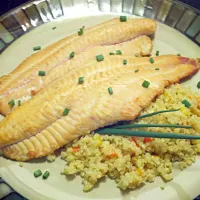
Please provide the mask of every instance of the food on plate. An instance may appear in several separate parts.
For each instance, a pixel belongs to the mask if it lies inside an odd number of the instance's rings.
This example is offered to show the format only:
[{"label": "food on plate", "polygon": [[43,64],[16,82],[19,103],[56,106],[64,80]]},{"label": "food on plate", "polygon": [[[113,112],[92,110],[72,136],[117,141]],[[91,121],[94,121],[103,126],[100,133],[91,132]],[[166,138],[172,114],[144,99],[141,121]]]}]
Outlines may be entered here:
[{"label": "food on plate", "polygon": [[[106,135],[102,136],[97,133],[93,133],[80,138],[67,145],[61,154],[62,158],[67,161],[67,162],[62,174],[69,175],[77,174],[81,176],[83,180],[84,190],[87,191],[91,190],[97,182],[101,180],[102,177],[107,176],[116,181],[118,187],[124,190],[127,189],[133,189],[141,186],[147,182],[153,182],[156,176],[162,177],[165,181],[169,181],[173,179],[173,167],[176,161],[178,167],[182,170],[194,163],[196,159],[196,155],[200,154],[200,141],[196,140],[163,139],[131,137],[111,136]],[[162,128],[158,127],[142,128],[138,130],[178,133],[195,135],[200,133],[200,95],[193,92],[188,88],[181,86],[178,84],[172,86],[164,91],[164,93],[158,97],[156,101],[151,103],[142,113],[142,115],[162,110],[179,109],[179,111],[171,113],[165,113],[136,120],[131,123],[138,124],[171,124],[190,125],[194,127],[193,129]],[[182,102],[185,98],[191,105],[188,109]]]},{"label": "food on plate", "polygon": [[[6,147],[3,150],[4,155],[11,159],[20,160],[27,160],[47,155],[57,149],[82,135],[102,127],[116,123],[119,121],[135,119],[140,113],[145,108],[159,95],[163,93],[165,88],[195,74],[199,69],[198,64],[196,60],[172,55],[156,57],[140,57],[136,58],[127,56],[110,56],[96,55],[96,61],[87,62],[88,64],[73,70],[63,76],[23,105],[17,108],[0,123],[0,148]],[[127,61],[125,66],[123,60]],[[80,76],[82,80],[80,84]]]},{"label": "food on plate", "polygon": [[[12,72],[8,75],[4,76],[0,79],[0,114],[7,115],[15,105],[14,106],[10,106],[5,102],[10,98],[12,101],[11,97],[15,97],[17,102],[19,100],[21,104],[32,96],[37,92],[37,84],[41,88],[46,86],[43,82],[50,72],[62,64],[65,63],[74,57],[82,52],[86,51],[88,48],[92,48],[98,46],[105,46],[117,44],[129,41],[139,36],[144,35],[150,35],[154,33],[156,28],[156,21],[149,19],[129,19],[125,22],[122,22],[118,19],[114,19],[109,21],[91,28],[87,29],[81,28],[79,32],[73,35],[63,39],[28,58],[21,64]],[[139,51],[138,53],[143,54]],[[149,54],[149,51],[146,52]]]},{"label": "food on plate", "polygon": [[[152,50],[152,43],[151,39],[147,36],[140,36],[135,39],[125,42],[113,45],[99,46],[89,48],[83,51],[82,53],[74,55],[74,58],[60,64],[50,70],[46,71],[40,70],[42,68],[33,68],[26,72],[26,73],[30,74],[31,71],[34,71],[34,73],[38,73],[34,78],[34,79],[27,83],[23,86],[18,88],[17,90],[13,90],[11,93],[7,93],[3,95],[1,95],[0,100],[0,112],[5,115],[6,115],[12,110],[18,106],[17,102],[20,101],[20,104],[22,104],[33,96],[37,94],[40,90],[46,87],[50,84],[55,80],[72,70],[83,65],[88,61],[94,60],[96,55],[103,53],[106,57],[111,54],[116,54],[116,51],[120,49],[123,55],[133,56],[138,55],[140,56],[145,55],[150,55]],[[7,103],[11,100],[13,100],[17,103],[13,106]]]}]

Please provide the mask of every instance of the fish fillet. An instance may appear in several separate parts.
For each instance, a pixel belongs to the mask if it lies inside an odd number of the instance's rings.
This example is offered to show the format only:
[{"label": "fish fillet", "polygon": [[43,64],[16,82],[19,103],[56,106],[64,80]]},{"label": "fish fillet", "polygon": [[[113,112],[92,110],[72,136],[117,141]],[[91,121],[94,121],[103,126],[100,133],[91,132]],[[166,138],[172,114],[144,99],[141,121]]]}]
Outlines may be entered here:
[{"label": "fish fillet", "polygon": [[[27,102],[22,106],[17,108],[0,123],[0,148],[5,147],[3,150],[4,155],[11,159],[20,160],[27,160],[47,155],[62,146],[76,138],[90,131],[124,120],[132,120],[136,118],[142,110],[148,106],[154,98],[163,92],[166,87],[196,73],[199,68],[194,60],[171,55],[165,56],[155,57],[153,64],[149,62],[149,58],[137,58],[121,56],[106,57],[104,61],[98,63],[94,61],[89,62],[87,67],[83,66],[72,71],[61,78]],[[145,88],[141,85],[145,79],[151,83],[149,88]],[[79,76],[84,76],[84,84],[78,84],[77,81]],[[67,116],[63,116],[63,110],[68,107],[71,110]],[[110,86],[113,90],[112,96],[107,92]],[[123,59],[127,59],[127,65],[123,65]],[[155,70],[158,66],[160,70]]]},{"label": "fish fillet", "polygon": [[[63,62],[68,60],[71,52],[75,52],[76,55],[90,47],[99,46],[111,45],[128,41],[141,35],[150,35],[154,33],[156,28],[156,22],[152,20],[148,19],[128,19],[127,22],[120,22],[119,18],[113,21],[107,22],[104,24],[97,26],[97,28],[91,28],[81,36],[78,37],[77,35],[70,37],[66,40],[66,44],[61,47],[56,51],[51,53],[39,62],[33,65],[27,66],[26,68],[27,64],[23,65],[23,64],[18,67],[13,73],[0,79],[0,95],[3,98],[8,94],[21,87],[25,85],[34,79],[34,77],[38,76],[38,70],[48,71],[52,68]],[[1,110],[4,110],[3,106],[1,106]],[[31,71],[30,68],[36,69]],[[25,62],[29,64],[32,62]],[[48,50],[43,53],[47,52],[48,54]]]},{"label": "fish fillet", "polygon": [[[0,93],[6,89],[6,87],[11,87],[12,82],[17,83],[15,82],[20,80],[17,80],[16,80],[18,75],[30,69],[35,65],[48,57],[49,57],[60,49],[79,37],[77,33],[74,34],[66,37],[52,44],[38,52],[25,59],[15,70],[8,75],[2,76],[0,79]],[[119,19],[115,19],[117,18],[110,20],[103,23],[90,28],[84,30],[84,33],[89,33],[98,29],[102,29],[107,26],[111,26],[119,22]]]},{"label": "fish fillet", "polygon": [[[55,80],[60,77],[72,70],[83,65],[85,63],[90,60],[95,60],[97,55],[102,54],[107,55],[111,52],[115,52],[120,49],[123,55],[135,56],[135,54],[142,56],[151,54],[152,48],[152,43],[151,39],[147,36],[141,36],[137,38],[123,43],[114,45],[104,46],[98,46],[91,48],[86,49],[85,51],[79,54],[73,58],[53,68],[46,72],[46,76],[44,77],[36,75],[33,80],[24,85],[5,94],[0,96],[0,112],[4,115],[10,114],[11,109],[14,109],[18,106],[16,101],[20,100],[22,104],[32,97],[42,89],[50,84]],[[40,66],[28,70],[28,74],[40,70]],[[16,102],[15,106],[11,108],[8,103],[12,98]]]}]

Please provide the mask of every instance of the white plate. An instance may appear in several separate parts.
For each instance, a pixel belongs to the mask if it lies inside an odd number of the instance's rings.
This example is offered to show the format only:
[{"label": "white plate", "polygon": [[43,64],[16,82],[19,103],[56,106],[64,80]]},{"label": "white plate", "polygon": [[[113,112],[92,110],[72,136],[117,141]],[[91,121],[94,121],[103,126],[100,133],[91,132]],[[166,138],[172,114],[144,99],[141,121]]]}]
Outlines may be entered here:
[{"label": "white plate", "polygon": [[[195,164],[183,171],[178,170],[175,166],[174,173],[174,179],[170,182],[166,184],[158,177],[154,183],[148,183],[142,188],[127,192],[121,192],[116,186],[114,181],[108,179],[101,181],[90,193],[84,193],[82,190],[83,186],[82,186],[80,177],[73,179],[67,178],[59,173],[66,164],[58,157],[54,163],[47,163],[44,158],[35,161],[24,163],[24,167],[19,167],[19,163],[0,157],[0,176],[12,186],[18,192],[29,199],[38,200],[54,199],[55,200],[76,200],[97,199],[95,200],[106,199],[143,200],[147,199],[186,200],[192,199],[200,194],[200,178],[199,174],[200,166],[200,160],[198,157]],[[12,70],[27,57],[33,53],[32,47],[40,45],[44,47],[67,35],[77,32],[78,29],[84,25],[88,27],[102,22],[114,17],[110,15],[100,15],[96,16],[72,19],[60,19],[50,23],[41,26],[20,38],[4,51],[0,57],[1,65],[0,72],[0,76],[8,73]],[[162,24],[158,24],[157,32],[155,37],[153,55],[157,49],[162,54],[175,54],[180,53],[184,56],[191,57],[200,57],[200,48],[183,35],[175,30]],[[48,170],[52,173],[49,179],[44,181],[40,178],[34,178],[33,173],[36,169],[40,169],[43,171]],[[200,93],[196,86],[197,83],[200,79],[200,72],[185,84],[190,85],[192,88]],[[159,188],[165,184],[165,191]],[[58,29],[52,30],[52,29],[55,25]]]}]

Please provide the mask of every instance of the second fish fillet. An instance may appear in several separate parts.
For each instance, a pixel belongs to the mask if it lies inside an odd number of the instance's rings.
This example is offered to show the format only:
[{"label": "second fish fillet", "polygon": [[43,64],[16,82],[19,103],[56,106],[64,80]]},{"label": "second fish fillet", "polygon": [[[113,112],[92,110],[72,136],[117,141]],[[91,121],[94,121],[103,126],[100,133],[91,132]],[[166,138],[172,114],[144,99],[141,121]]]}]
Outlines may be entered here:
[{"label": "second fish fillet", "polygon": [[[17,108],[0,123],[0,148],[5,147],[3,150],[4,155],[12,159],[19,160],[27,160],[47,155],[57,149],[76,138],[86,133],[104,126],[110,125],[123,120],[133,120],[139,115],[141,111],[149,105],[154,98],[163,92],[166,87],[196,73],[199,69],[195,60],[170,55],[153,58],[155,63],[150,63],[148,58],[132,58],[123,56],[119,57],[114,56],[110,57],[99,63],[95,62],[89,63],[87,67],[80,67],[61,78],[56,81],[56,84],[49,87],[45,90],[41,92],[21,107]],[[84,84],[78,84],[78,77],[84,76]],[[147,88],[143,87],[143,81],[148,81],[151,85]],[[67,116],[63,116],[63,112],[66,108],[70,110]],[[122,65],[124,58],[127,62],[127,66]],[[108,88],[112,88],[113,94],[108,93]]]}]

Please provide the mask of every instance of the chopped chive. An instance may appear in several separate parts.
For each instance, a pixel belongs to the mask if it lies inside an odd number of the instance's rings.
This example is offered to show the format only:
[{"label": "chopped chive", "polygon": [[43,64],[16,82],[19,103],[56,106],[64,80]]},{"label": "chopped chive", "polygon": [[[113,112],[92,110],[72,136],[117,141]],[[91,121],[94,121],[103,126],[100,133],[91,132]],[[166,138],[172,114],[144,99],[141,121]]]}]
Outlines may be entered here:
[{"label": "chopped chive", "polygon": [[46,72],[44,71],[39,71],[38,74],[40,76],[45,76],[46,74]]},{"label": "chopped chive", "polygon": [[79,32],[78,30],[78,34],[79,36],[83,35],[83,31],[85,27],[84,25],[82,28],[80,28]]},{"label": "chopped chive", "polygon": [[70,59],[74,58],[75,54],[74,50],[73,52],[71,52],[69,57]]},{"label": "chopped chive", "polygon": [[157,49],[156,54],[156,56],[159,56],[159,51]]},{"label": "chopped chive", "polygon": [[200,80],[197,84],[197,88],[200,89]]},{"label": "chopped chive", "polygon": [[42,173],[40,169],[36,171],[35,170],[34,175],[36,178],[42,175]]},{"label": "chopped chive", "polygon": [[152,58],[149,59],[150,63],[154,64],[152,63],[154,63],[154,59]]},{"label": "chopped chive", "polygon": [[32,50],[36,51],[41,49],[41,47],[40,46],[36,46],[32,48],[34,49]]},{"label": "chopped chive", "polygon": [[115,53],[111,52],[110,51],[109,55],[115,55]]},{"label": "chopped chive", "polygon": [[163,190],[166,188],[163,186],[159,187]]},{"label": "chopped chive", "polygon": [[12,99],[8,104],[12,107],[16,106],[15,105],[15,101]]},{"label": "chopped chive", "polygon": [[179,54],[178,52],[177,56],[181,56],[180,52]]},{"label": "chopped chive", "polygon": [[139,53],[137,53],[136,52],[135,57],[139,57]]},{"label": "chopped chive", "polygon": [[155,70],[160,70],[160,68],[155,68]]},{"label": "chopped chive", "polygon": [[83,29],[80,29],[78,32],[79,37],[80,36],[83,35]]},{"label": "chopped chive", "polygon": [[125,16],[120,16],[120,21],[122,22],[126,22],[127,21],[127,17]]},{"label": "chopped chive", "polygon": [[104,60],[104,56],[101,54],[96,56],[96,60],[99,62]]},{"label": "chopped chive", "polygon": [[108,90],[109,94],[113,94],[113,91],[111,87],[109,87]]},{"label": "chopped chive", "polygon": [[140,119],[152,116],[164,113],[173,112],[179,111],[181,109],[174,109],[170,110],[163,110],[151,113],[142,115],[137,117],[136,119]]},{"label": "chopped chive", "polygon": [[144,88],[148,88],[150,86],[150,82],[149,82],[145,80],[142,84],[142,85]]},{"label": "chopped chive", "polygon": [[116,55],[122,55],[122,54],[121,50],[116,50]]},{"label": "chopped chive", "polygon": [[21,100],[18,100],[18,106],[21,106]]},{"label": "chopped chive", "polygon": [[58,27],[53,27],[52,30],[56,29]]},{"label": "chopped chive", "polygon": [[63,115],[66,115],[64,116],[68,115],[68,114],[70,110],[67,108],[65,108],[64,112],[63,110]]},{"label": "chopped chive", "polygon": [[83,84],[84,82],[84,77],[79,77],[78,82],[79,84]]},{"label": "chopped chive", "polygon": [[138,68],[136,71],[135,69],[135,73],[139,72]]},{"label": "chopped chive", "polygon": [[188,102],[185,98],[182,102],[183,105],[184,103],[185,107],[189,108],[191,106],[190,102]]},{"label": "chopped chive", "polygon": [[47,171],[43,174],[42,178],[45,179],[47,179],[49,177],[50,173],[51,172]]},{"label": "chopped chive", "polygon": [[127,64],[127,60],[123,60],[123,64],[126,65]]}]

